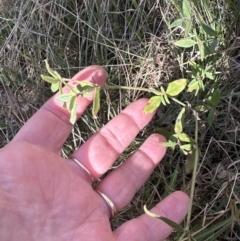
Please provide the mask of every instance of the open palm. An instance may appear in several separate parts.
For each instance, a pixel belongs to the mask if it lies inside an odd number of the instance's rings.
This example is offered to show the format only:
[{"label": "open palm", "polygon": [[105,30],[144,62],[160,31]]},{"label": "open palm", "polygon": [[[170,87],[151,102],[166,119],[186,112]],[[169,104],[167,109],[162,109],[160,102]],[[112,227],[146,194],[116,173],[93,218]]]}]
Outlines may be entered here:
[{"label": "open palm", "polygon": [[[154,219],[145,215],[127,222],[112,232],[109,220],[110,210],[104,199],[92,188],[91,181],[86,172],[72,160],[61,157],[61,149],[72,128],[69,122],[69,115],[66,110],[62,109],[61,104],[53,97],[30,119],[11,142],[0,150],[0,234],[1,240],[56,240],[60,241],[87,240],[111,241],[115,240],[158,241],[163,240],[171,233],[172,229],[160,220]],[[143,109],[146,104],[147,99],[141,99],[133,103],[95,134],[71,155],[84,165],[96,179],[100,178],[112,165],[137,134],[152,118],[152,114],[144,114]],[[114,203],[119,211],[127,205],[135,194],[148,178],[165,153],[165,148],[158,144],[164,141],[163,137],[157,134],[152,134],[143,144],[126,162],[106,176],[96,188],[106,194]],[[170,195],[151,210],[179,223],[184,217],[188,209],[189,201],[187,195],[179,191]],[[80,72],[72,79],[77,80],[89,80],[94,79],[101,86],[106,80],[106,72],[98,66],[91,66]],[[91,101],[91,97],[87,98],[78,98],[78,118],[81,115]]]}]

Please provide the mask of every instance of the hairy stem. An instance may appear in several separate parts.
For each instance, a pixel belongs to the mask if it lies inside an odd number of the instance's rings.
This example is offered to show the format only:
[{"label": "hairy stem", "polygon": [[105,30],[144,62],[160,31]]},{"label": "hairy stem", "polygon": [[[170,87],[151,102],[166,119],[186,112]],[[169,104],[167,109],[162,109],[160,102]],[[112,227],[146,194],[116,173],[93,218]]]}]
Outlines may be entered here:
[{"label": "hairy stem", "polygon": [[195,122],[195,142],[194,147],[195,151],[194,162],[194,166],[192,180],[191,185],[190,200],[190,204],[188,212],[186,227],[186,230],[189,231],[191,218],[192,210],[193,201],[195,188],[196,177],[197,175],[197,170],[199,159],[199,152],[197,144],[198,138],[198,116],[196,112],[194,110]]},{"label": "hairy stem", "polygon": [[102,88],[104,89],[111,90],[117,90],[121,89],[126,90],[135,90],[147,92],[156,94],[157,95],[163,95],[163,93],[154,89],[148,88],[138,87],[122,86],[110,86],[106,85]]}]

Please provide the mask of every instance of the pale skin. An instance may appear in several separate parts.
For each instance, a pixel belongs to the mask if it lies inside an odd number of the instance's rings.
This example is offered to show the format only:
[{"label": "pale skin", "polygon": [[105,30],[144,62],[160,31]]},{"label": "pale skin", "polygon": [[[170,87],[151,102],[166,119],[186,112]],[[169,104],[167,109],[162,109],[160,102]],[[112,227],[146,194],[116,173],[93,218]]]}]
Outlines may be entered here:
[{"label": "pale skin", "polygon": [[[63,109],[54,96],[28,121],[11,142],[0,150],[0,234],[1,240],[68,241],[82,240],[87,241],[161,241],[171,234],[172,228],[160,220],[152,218],[144,214],[125,223],[114,231],[111,230],[110,221],[110,209],[104,200],[92,187],[90,179],[86,172],[73,161],[61,157],[61,149],[72,129],[67,111]],[[144,114],[143,109],[148,99],[140,99],[130,105],[77,149],[72,155],[85,165],[96,179],[100,178],[113,164],[126,147],[130,144],[141,129],[148,124],[154,114]],[[121,166],[114,170],[106,177],[102,181],[97,188],[108,196],[115,204],[118,211],[122,210],[131,200],[135,194],[146,181],[164,156],[166,150],[160,143],[166,140],[159,134],[152,134]],[[175,191],[150,210],[157,214],[162,215],[178,223],[182,221],[188,211],[189,199],[187,195],[180,191]],[[90,66],[73,77],[74,80],[94,80],[100,85],[104,84],[107,78],[105,70],[98,66]],[[92,96],[86,98],[78,97],[78,117],[80,118],[84,111],[91,102]]]}]

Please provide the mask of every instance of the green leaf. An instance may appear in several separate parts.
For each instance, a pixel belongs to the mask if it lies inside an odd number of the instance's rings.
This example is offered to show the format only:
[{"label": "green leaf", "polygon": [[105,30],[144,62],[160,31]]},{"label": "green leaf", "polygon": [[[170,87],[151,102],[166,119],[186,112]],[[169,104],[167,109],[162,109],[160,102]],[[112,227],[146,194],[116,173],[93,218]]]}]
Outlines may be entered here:
[{"label": "green leaf", "polygon": [[209,126],[211,126],[214,120],[215,115],[215,111],[214,110],[210,110],[208,114],[208,122]]},{"label": "green leaf", "polygon": [[185,32],[184,37],[187,38],[188,37],[190,32],[192,28],[192,21],[190,20],[186,21],[185,22],[185,27],[184,28]]},{"label": "green leaf", "polygon": [[165,90],[161,85],[160,89],[162,94],[164,95],[166,92]]},{"label": "green leaf", "polygon": [[76,106],[77,98],[76,96],[72,96],[72,99],[71,97],[70,102],[68,108],[70,112],[71,112],[74,107],[75,104]]},{"label": "green leaf", "polygon": [[57,98],[57,100],[61,101],[62,102],[69,102],[72,98],[72,97],[76,95],[75,93],[71,92],[70,93],[64,94],[59,95]]},{"label": "green leaf", "polygon": [[170,102],[167,95],[163,95],[163,97],[168,105],[169,103],[170,105]]},{"label": "green leaf", "polygon": [[44,60],[46,67],[47,70],[50,75],[55,78],[59,80],[61,80],[61,76],[59,75],[57,71],[55,71],[52,69],[50,67],[47,60]]},{"label": "green leaf", "polygon": [[220,101],[220,90],[218,89],[213,92],[215,93],[210,94],[212,95],[208,97],[208,104],[210,101],[210,105],[215,108],[219,103]]},{"label": "green leaf", "polygon": [[182,145],[180,146],[180,150],[181,150],[183,154],[187,156],[187,155],[192,153],[191,144],[184,144],[186,145]]},{"label": "green leaf", "polygon": [[77,116],[77,97],[75,96],[73,96],[70,101],[69,107],[70,115],[70,123],[73,124],[76,122]]},{"label": "green leaf", "polygon": [[153,218],[157,218],[161,220],[167,224],[171,227],[175,229],[180,232],[184,232],[184,230],[180,225],[169,219],[165,217],[155,214],[151,212],[147,209],[146,205],[144,205],[144,212],[149,216]]},{"label": "green leaf", "polygon": [[99,112],[100,106],[100,87],[95,87],[95,89],[93,103],[92,113],[93,117],[96,117],[98,112]]},{"label": "green leaf", "polygon": [[79,90],[80,92],[83,88],[84,91],[85,88],[83,87],[92,87],[92,88],[96,86],[92,83],[92,82],[84,80],[85,81],[82,81],[78,82],[77,86],[76,86]]},{"label": "green leaf", "polygon": [[51,87],[52,92],[54,92],[58,91],[59,87],[59,83],[53,83],[52,82]]},{"label": "green leaf", "polygon": [[54,84],[59,82],[59,80],[53,77],[45,75],[41,75],[41,78],[45,81],[49,83]]},{"label": "green leaf", "polygon": [[214,30],[208,25],[204,23],[201,23],[201,25],[203,29],[209,36],[216,37],[217,35],[216,31]]},{"label": "green leaf", "polygon": [[204,60],[210,53],[211,55],[211,52],[209,48],[206,44],[200,42],[199,44],[198,42],[198,45],[201,57],[201,60]]},{"label": "green leaf", "polygon": [[169,29],[177,27],[182,25],[183,20],[182,19],[178,19],[174,21],[169,27]]},{"label": "green leaf", "polygon": [[189,48],[195,45],[196,43],[197,45],[197,42],[193,40],[188,38],[183,38],[185,39],[181,39],[175,42],[174,45],[180,47],[185,48]]},{"label": "green leaf", "polygon": [[161,145],[165,147],[174,147],[178,144],[170,141],[168,142],[162,142]]},{"label": "green leaf", "polygon": [[214,77],[212,72],[207,71],[205,74],[207,78],[212,79],[210,80],[214,80]]},{"label": "green leaf", "polygon": [[193,92],[194,90],[198,91],[199,87],[199,82],[195,79],[191,81],[188,85],[187,93],[188,92]]},{"label": "green leaf", "polygon": [[181,145],[180,148],[189,152],[190,151],[192,150],[192,145],[190,144],[183,144],[185,145]]},{"label": "green leaf", "polygon": [[183,0],[182,4],[183,14],[184,16],[190,18],[191,16],[191,5],[189,0]]},{"label": "green leaf", "polygon": [[187,84],[187,79],[179,79],[169,83],[167,88],[166,93],[171,96],[176,96],[184,90]]},{"label": "green leaf", "polygon": [[161,103],[165,106],[166,106],[166,103],[164,98],[163,97],[162,95],[161,99]]},{"label": "green leaf", "polygon": [[144,112],[145,114],[154,112],[160,105],[162,100],[162,96],[154,96],[150,98],[147,104],[144,109]]},{"label": "green leaf", "polygon": [[181,132],[182,134],[183,128],[183,127],[185,116],[185,108],[182,108],[176,120],[175,127],[174,129],[175,133],[179,135]]},{"label": "green leaf", "polygon": [[218,45],[219,41],[217,38],[215,38],[210,45],[210,52],[213,53],[214,53]]},{"label": "green leaf", "polygon": [[191,142],[191,139],[187,134],[183,133],[179,133],[178,136],[179,139],[184,142]]},{"label": "green leaf", "polygon": [[63,94],[62,84],[63,83],[59,82],[59,90],[60,94]]},{"label": "green leaf", "polygon": [[158,133],[162,135],[166,138],[169,139],[170,137],[173,133],[170,132],[165,130],[166,129],[160,128],[158,128],[156,129],[157,133]]},{"label": "green leaf", "polygon": [[78,94],[84,97],[88,97],[94,89],[95,85],[92,83],[88,81],[80,81],[74,89]]}]

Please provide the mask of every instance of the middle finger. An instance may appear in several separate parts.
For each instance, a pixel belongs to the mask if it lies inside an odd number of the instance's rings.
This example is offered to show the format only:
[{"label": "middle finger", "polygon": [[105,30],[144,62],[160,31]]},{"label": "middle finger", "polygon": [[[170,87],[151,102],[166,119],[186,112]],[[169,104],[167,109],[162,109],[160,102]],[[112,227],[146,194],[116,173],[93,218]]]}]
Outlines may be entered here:
[{"label": "middle finger", "polygon": [[95,179],[97,179],[103,175],[112,165],[119,156],[134,139],[135,137],[143,127],[147,125],[152,118],[155,113],[147,114],[144,113],[144,108],[148,101],[147,99],[140,99],[131,104],[116,117],[90,138],[77,150],[72,154],[72,157],[77,159],[80,162],[88,169]]}]

